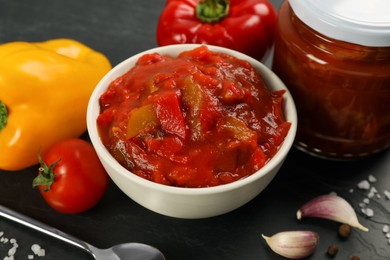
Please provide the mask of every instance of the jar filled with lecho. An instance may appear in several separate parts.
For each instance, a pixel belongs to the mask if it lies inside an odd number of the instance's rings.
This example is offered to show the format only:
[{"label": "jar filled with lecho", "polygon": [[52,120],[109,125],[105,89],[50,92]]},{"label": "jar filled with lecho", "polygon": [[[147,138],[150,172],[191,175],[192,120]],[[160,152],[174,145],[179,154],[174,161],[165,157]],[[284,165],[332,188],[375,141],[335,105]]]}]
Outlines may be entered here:
[{"label": "jar filled with lecho", "polygon": [[390,0],[369,1],[365,0],[290,0],[283,3],[279,11],[278,31],[275,46],[273,69],[289,88],[296,104],[299,118],[296,146],[307,152],[321,157],[337,159],[357,158],[369,155],[390,147]]}]

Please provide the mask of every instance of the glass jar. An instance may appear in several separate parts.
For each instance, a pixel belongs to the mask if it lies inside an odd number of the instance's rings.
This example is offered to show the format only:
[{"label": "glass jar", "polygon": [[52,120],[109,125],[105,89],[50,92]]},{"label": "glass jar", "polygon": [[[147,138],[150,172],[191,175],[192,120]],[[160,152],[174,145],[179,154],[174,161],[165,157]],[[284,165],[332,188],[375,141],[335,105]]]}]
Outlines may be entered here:
[{"label": "glass jar", "polygon": [[[357,158],[377,152],[390,147],[390,14],[390,0],[377,0],[384,4],[374,9],[375,2],[361,0],[290,0],[283,3],[279,11],[278,30],[272,68],[290,90],[298,109],[298,130],[296,140],[297,147],[311,154],[327,158],[342,159]],[[370,8],[364,9],[367,1]],[[360,7],[350,7],[360,3]]]}]

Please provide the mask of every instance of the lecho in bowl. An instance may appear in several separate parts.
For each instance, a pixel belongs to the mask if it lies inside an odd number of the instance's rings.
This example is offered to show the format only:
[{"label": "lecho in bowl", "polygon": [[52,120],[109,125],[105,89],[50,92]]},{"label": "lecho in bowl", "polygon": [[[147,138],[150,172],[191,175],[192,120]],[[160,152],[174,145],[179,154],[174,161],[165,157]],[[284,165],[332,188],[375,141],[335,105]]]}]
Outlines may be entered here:
[{"label": "lecho in bowl", "polygon": [[99,83],[91,96],[87,113],[88,132],[99,157],[114,183],[133,200],[146,208],[164,215],[181,218],[202,218],[215,216],[229,212],[245,204],[259,194],[271,181],[277,173],[293,143],[296,134],[297,120],[296,110],[292,97],[285,86],[274,73],[261,63],[241,53],[221,47],[190,44],[182,44],[155,48],[133,56],[113,68]]}]

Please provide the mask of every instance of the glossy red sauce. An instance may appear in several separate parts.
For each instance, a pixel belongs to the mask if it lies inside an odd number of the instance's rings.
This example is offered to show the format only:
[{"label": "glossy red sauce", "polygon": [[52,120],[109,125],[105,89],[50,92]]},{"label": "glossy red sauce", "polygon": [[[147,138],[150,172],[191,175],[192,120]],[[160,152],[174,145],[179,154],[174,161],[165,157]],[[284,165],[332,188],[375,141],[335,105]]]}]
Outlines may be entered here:
[{"label": "glossy red sauce", "polygon": [[243,178],[252,174],[264,166],[277,151],[284,139],[290,127],[290,123],[285,121],[281,106],[283,99],[283,91],[269,92],[261,77],[249,63],[226,54],[211,52],[207,47],[203,46],[193,50],[183,52],[177,57],[163,56],[157,53],[147,54],[141,57],[135,66],[122,76],[113,81],[106,92],[100,97],[101,111],[97,122],[102,141],[113,156],[125,167],[135,174],[151,181],[167,185],[183,187],[207,187],[229,183]]}]

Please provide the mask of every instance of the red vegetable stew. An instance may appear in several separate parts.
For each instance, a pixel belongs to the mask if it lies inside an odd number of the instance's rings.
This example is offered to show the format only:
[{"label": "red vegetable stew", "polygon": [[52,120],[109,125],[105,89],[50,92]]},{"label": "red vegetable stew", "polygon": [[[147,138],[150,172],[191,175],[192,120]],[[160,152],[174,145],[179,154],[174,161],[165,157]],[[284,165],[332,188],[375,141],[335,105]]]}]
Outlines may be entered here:
[{"label": "red vegetable stew", "polygon": [[162,184],[181,187],[208,187],[229,183],[247,177],[261,168],[274,156],[289,130],[290,123],[286,122],[282,109],[283,91],[272,92],[268,90],[261,76],[248,62],[223,53],[212,52],[205,45],[192,50],[183,52],[176,57],[164,56],[157,53],[146,54],[139,59],[134,67],[111,83],[108,89],[100,98],[101,112],[97,120],[98,129],[103,143],[119,163],[138,176]]}]

